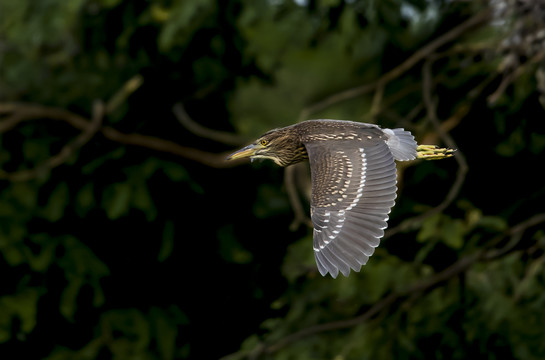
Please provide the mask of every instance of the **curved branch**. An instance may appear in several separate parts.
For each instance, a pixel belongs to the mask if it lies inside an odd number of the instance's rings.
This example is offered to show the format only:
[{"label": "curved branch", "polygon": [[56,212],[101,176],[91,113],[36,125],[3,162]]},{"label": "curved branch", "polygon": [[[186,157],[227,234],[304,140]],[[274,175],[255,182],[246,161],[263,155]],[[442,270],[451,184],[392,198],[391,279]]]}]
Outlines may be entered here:
[{"label": "curved branch", "polygon": [[184,107],[181,103],[176,103],[173,108],[173,112],[179,123],[194,134],[204,138],[212,140],[223,144],[235,146],[240,146],[246,144],[247,140],[235,134],[211,129],[205,127],[194,121],[187,113]]},{"label": "curved branch", "polygon": [[[81,133],[76,137],[74,141],[64,146],[56,155],[52,156],[43,163],[38,165],[34,168],[11,172],[0,171],[0,178],[16,182],[25,181],[35,178],[41,174],[61,165],[67,161],[71,155],[88,142],[99,129],[104,115],[104,105],[101,101],[96,100],[93,105],[93,111],[92,120],[83,128]],[[26,120],[34,116],[38,117],[39,112],[31,112],[29,118],[17,113],[8,119],[8,122],[2,122],[2,131],[6,131],[10,126],[14,126],[21,121]],[[77,122],[82,119],[78,119]]]},{"label": "curved branch", "polygon": [[222,360],[232,360],[248,358],[256,358],[263,354],[272,354],[280,350],[284,347],[294,342],[307,337],[325,332],[350,328],[366,322],[395,302],[408,297],[418,297],[445,282],[466,271],[477,262],[491,261],[507,255],[515,250],[516,244],[509,243],[500,249],[494,249],[496,244],[507,237],[517,236],[520,242],[523,233],[530,228],[545,223],[545,213],[541,213],[512,227],[492,240],[488,246],[472,254],[464,256],[442,271],[417,282],[396,293],[392,293],[382,299],[362,314],[353,318],[316,325],[305,328],[282,338],[268,345],[260,343],[254,350],[238,352],[222,358]]},{"label": "curved branch", "polygon": [[513,72],[506,74],[497,89],[489,96],[487,100],[490,105],[494,105],[498,100],[501,95],[505,92],[506,88],[524,73],[525,73],[530,65],[537,64],[541,62],[545,59],[545,49],[543,49],[536,54],[529,60],[522,65],[516,68]]},{"label": "curved branch", "polygon": [[301,225],[305,225],[311,228],[312,226],[312,222],[306,214],[306,212],[299,198],[299,192],[296,186],[295,179],[295,174],[297,170],[297,166],[290,166],[285,168],[284,173],[284,182],[288,196],[289,201],[294,212],[294,218],[292,222],[289,226],[290,230],[294,231]]},{"label": "curved branch", "polygon": [[220,153],[221,154],[207,152],[194,148],[182,146],[174,142],[160,138],[139,134],[128,134],[120,132],[110,127],[103,127],[100,132],[109,140],[124,144],[138,146],[161,152],[168,153],[190,160],[198,162],[204,165],[216,168],[226,168],[236,166],[246,160],[241,160],[225,161],[230,152]]},{"label": "curved branch", "polygon": [[[212,153],[189,147],[182,146],[174,142],[160,138],[139,134],[127,134],[108,126],[100,127],[101,123],[90,121],[79,115],[63,109],[53,108],[31,104],[4,103],[0,105],[0,113],[12,113],[9,117],[0,122],[0,133],[8,131],[20,123],[24,121],[46,118],[65,122],[82,132],[82,139],[76,139],[70,147],[61,151],[64,155],[50,159],[47,166],[56,164],[72,150],[74,144],[79,146],[83,145],[82,140],[88,141],[90,136],[99,131],[106,139],[123,144],[143,147],[156,151],[168,153],[215,168],[226,168],[238,165],[245,160],[226,161],[229,152],[219,153]],[[0,173],[0,177],[16,181],[23,181],[36,174],[33,170],[24,170],[26,174],[22,173],[17,175],[6,173]],[[41,173],[44,168],[40,166],[37,171]]]},{"label": "curved branch", "polygon": [[[435,105],[431,98],[432,87],[431,70],[431,62],[427,62],[423,68],[423,77],[422,90],[424,103],[428,118],[434,127],[435,131],[425,136],[426,142],[436,142],[435,136],[438,136],[444,143],[453,148],[458,148],[455,142],[448,132],[459,124],[464,117],[468,114],[471,104],[475,101],[485,88],[489,84],[498,76],[493,74],[485,79],[468,93],[466,101],[459,106],[455,113],[446,120],[440,123],[435,112]],[[405,220],[398,225],[387,230],[383,239],[386,239],[399,233],[407,230],[419,224],[427,218],[447,208],[456,197],[464,183],[466,174],[470,170],[467,162],[461,151],[458,151],[454,157],[458,164],[458,170],[454,181],[447,195],[441,203],[424,213],[420,215]]]},{"label": "curved branch", "polygon": [[376,81],[342,91],[327,97],[304,108],[301,113],[300,120],[306,119],[310,115],[340,102],[358,97],[375,90],[380,83],[383,87],[392,80],[400,76],[413,67],[422,60],[434,52],[440,47],[462,35],[469,30],[487,23],[492,13],[490,8],[483,10],[446,33],[438,37],[417,51],[405,61],[382,76]]}]

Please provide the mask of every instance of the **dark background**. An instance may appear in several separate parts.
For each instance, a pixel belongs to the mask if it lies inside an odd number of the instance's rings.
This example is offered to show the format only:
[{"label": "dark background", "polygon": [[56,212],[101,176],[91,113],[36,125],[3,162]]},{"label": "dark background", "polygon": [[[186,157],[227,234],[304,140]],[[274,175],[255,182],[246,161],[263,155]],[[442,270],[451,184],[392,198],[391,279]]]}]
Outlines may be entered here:
[{"label": "dark background", "polygon": [[[545,230],[545,189],[542,173],[545,134],[545,1],[481,1],[397,0],[369,1],[77,0],[0,0],[0,351],[3,359],[445,359],[542,359],[545,355]],[[456,158],[440,161],[421,161],[399,164],[399,192],[384,241],[361,272],[334,279],[320,276],[314,263],[310,228],[306,226],[309,184],[306,165],[281,170],[271,162],[225,162],[225,156],[268,130],[312,118],[349,119],[411,130],[419,142],[458,148]]]}]

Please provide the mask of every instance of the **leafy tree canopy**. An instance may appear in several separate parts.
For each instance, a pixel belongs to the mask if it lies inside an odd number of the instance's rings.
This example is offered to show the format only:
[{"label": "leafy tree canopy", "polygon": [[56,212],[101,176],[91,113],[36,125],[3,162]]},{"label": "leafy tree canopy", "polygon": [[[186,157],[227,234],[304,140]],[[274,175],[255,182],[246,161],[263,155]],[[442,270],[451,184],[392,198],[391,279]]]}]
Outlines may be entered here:
[{"label": "leafy tree canopy", "polygon": [[[0,0],[0,272],[0,344],[3,354],[17,354],[17,358],[68,359],[329,359],[490,358],[542,359],[545,355],[545,275],[544,186],[540,171],[545,145],[545,2],[508,0],[472,1],[416,0],[149,0]],[[346,278],[322,278],[315,267],[307,212],[309,187],[306,165],[281,169],[268,162],[245,164],[225,162],[225,155],[267,130],[312,118],[348,119],[410,129],[420,142],[458,148],[456,157],[446,161],[399,164],[398,198],[384,240],[363,270]]]}]

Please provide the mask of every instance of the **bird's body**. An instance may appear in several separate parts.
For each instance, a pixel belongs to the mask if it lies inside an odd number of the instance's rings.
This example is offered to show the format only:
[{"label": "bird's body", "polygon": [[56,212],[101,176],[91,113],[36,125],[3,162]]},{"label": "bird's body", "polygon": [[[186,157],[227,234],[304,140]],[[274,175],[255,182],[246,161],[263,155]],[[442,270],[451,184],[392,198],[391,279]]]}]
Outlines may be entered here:
[{"label": "bird's body", "polygon": [[402,129],[383,129],[376,125],[349,121],[331,120],[309,120],[297,124],[267,132],[254,143],[231,155],[230,159],[245,157],[271,159],[280,166],[288,166],[307,159],[310,163],[312,183],[311,208],[311,217],[313,225],[314,251],[318,269],[323,276],[329,272],[335,279],[339,272],[348,277],[350,270],[359,271],[377,247],[387,225],[388,215],[396,197],[397,184],[395,160],[412,160],[418,157],[438,158],[451,156],[452,151],[428,146],[419,148],[411,133]]}]

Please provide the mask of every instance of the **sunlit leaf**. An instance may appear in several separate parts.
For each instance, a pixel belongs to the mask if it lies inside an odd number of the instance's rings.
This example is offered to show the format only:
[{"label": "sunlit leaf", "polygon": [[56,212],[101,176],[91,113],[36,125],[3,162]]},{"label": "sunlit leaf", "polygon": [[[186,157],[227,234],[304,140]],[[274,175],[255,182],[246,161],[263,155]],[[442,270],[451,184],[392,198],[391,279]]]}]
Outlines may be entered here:
[{"label": "sunlit leaf", "polygon": [[438,213],[431,216],[424,220],[420,229],[417,236],[417,240],[420,242],[424,242],[428,240],[433,236],[437,236],[438,228],[441,216],[439,213]]},{"label": "sunlit leaf", "polygon": [[457,249],[462,248],[464,240],[465,230],[465,225],[463,221],[459,219],[452,219],[454,220],[449,220],[443,225],[442,230],[442,237],[445,243],[452,248]]}]

